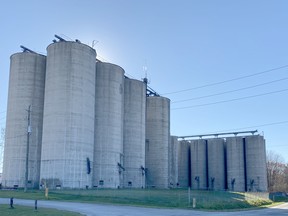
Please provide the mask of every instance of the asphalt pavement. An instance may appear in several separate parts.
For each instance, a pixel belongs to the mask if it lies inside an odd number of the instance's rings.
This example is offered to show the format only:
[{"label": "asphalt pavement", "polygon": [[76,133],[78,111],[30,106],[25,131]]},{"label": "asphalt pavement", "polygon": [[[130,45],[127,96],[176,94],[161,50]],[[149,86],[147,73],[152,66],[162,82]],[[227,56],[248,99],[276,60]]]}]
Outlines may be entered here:
[{"label": "asphalt pavement", "polygon": [[[38,200],[37,204],[38,206],[38,211],[41,211],[41,208],[51,208],[76,212],[89,216],[148,216],[195,216],[210,216],[214,215],[219,216],[257,216],[255,215],[268,216],[274,215],[281,216],[288,216],[288,203],[269,208],[259,209],[255,210],[228,212],[209,212],[193,210],[174,209],[154,208],[136,207],[120,205],[102,204],[77,203],[73,202],[48,201],[44,200]],[[35,202],[36,201],[32,200],[14,199],[14,205],[19,205],[30,206],[34,208]],[[10,199],[8,198],[0,198],[0,204],[7,204],[7,207],[9,207]]]}]

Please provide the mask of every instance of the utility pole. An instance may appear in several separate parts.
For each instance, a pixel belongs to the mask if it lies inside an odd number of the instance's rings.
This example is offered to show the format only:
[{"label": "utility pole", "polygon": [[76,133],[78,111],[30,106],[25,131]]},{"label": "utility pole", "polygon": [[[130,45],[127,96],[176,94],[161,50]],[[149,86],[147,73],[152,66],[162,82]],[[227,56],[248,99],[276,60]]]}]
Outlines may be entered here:
[{"label": "utility pole", "polygon": [[30,104],[27,111],[28,113],[28,117],[27,134],[27,138],[26,155],[26,159],[25,176],[25,181],[24,192],[27,192],[28,184],[28,169],[29,153],[29,142],[31,131],[31,106]]}]

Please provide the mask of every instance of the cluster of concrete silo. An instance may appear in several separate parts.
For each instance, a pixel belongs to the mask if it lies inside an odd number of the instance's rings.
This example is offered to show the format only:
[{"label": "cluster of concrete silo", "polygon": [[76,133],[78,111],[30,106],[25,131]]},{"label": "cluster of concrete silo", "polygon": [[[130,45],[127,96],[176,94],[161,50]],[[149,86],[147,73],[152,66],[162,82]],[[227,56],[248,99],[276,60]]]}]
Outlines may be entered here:
[{"label": "cluster of concrete silo", "polygon": [[[101,187],[108,188],[129,187],[142,188],[152,185],[159,187],[168,187],[168,149],[170,134],[170,100],[159,96],[152,96],[146,97],[146,83],[138,80],[130,79],[124,76],[124,70],[117,65],[96,61],[96,53],[94,49],[78,41],[66,41],[60,38],[59,42],[55,41],[47,47],[47,57],[36,53],[30,50],[12,55],[11,60],[5,146],[4,155],[3,178],[2,182],[4,187],[24,187],[28,179],[28,187],[47,186],[51,188],[86,188]],[[27,109],[31,106],[31,122],[26,121],[29,115]],[[145,146],[147,142],[149,146],[145,158]],[[159,157],[159,151],[164,152],[163,156]],[[32,131],[27,131],[28,124]],[[28,171],[28,178],[24,175]],[[28,169],[26,165],[28,157]]]},{"label": "cluster of concrete silo", "polygon": [[252,135],[250,136],[218,138],[214,138],[194,140],[185,140],[179,141],[179,170],[178,175],[180,187],[190,187],[194,189],[228,190],[233,191],[267,191],[267,181],[266,162],[265,141],[262,135]]},{"label": "cluster of concrete silo", "polygon": [[236,190],[234,191],[267,190],[267,185],[265,163],[265,144],[262,136],[233,137],[184,141],[178,141],[178,137],[170,135],[170,100],[160,96],[148,87],[147,82],[128,78],[124,75],[125,71],[119,66],[109,63],[102,62],[96,59],[96,50],[78,41],[66,41],[58,36],[59,41],[55,41],[47,47],[47,56],[41,55],[26,48],[23,52],[12,55],[11,59],[7,116],[2,183],[3,187],[22,187],[27,186],[33,188],[43,187],[56,188],[116,188],[120,187],[136,188],[153,187],[157,188],[180,187],[191,187],[195,189]]}]

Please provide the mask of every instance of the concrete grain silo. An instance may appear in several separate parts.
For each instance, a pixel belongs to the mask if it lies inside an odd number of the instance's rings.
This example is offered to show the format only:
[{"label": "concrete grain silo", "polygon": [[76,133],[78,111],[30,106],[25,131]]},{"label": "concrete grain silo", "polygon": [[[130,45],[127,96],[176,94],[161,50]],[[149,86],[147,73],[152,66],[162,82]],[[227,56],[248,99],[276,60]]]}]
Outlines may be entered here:
[{"label": "concrete grain silo", "polygon": [[266,157],[266,152],[265,141],[263,137],[264,136],[256,135],[252,135],[254,136],[249,136],[245,137],[245,146],[246,168],[246,186],[248,191],[267,191],[268,188],[267,183]]},{"label": "concrete grain silo", "polygon": [[220,138],[216,138],[212,139],[208,139],[207,145],[208,153],[208,185],[209,189],[214,190],[222,190],[226,189],[226,185],[225,166],[224,143],[224,140]]},{"label": "concrete grain silo", "polygon": [[169,187],[176,187],[178,182],[178,152],[179,146],[178,137],[176,136],[170,136],[169,149],[169,158],[168,162],[169,170]]},{"label": "concrete grain silo", "polygon": [[131,79],[126,78],[124,81],[124,127],[123,148],[124,160],[123,165],[125,169],[124,175],[123,187],[144,188],[145,186],[145,132],[146,110],[146,84],[142,81]]},{"label": "concrete grain silo", "polygon": [[170,99],[158,96],[152,96],[147,98],[146,111],[146,166],[147,170],[146,177],[146,185],[149,187],[168,188],[169,175],[168,166],[168,158],[169,160],[168,151],[170,135]]},{"label": "concrete grain silo", "polygon": [[26,162],[27,144],[28,114],[29,106],[31,106],[30,119],[29,151],[28,156],[28,187],[38,187],[39,183],[41,150],[42,130],[43,113],[44,93],[45,80],[46,62],[46,56],[30,52],[24,52],[22,53],[17,53],[11,56],[8,100],[6,124],[6,129],[3,170],[3,175],[2,182],[4,187],[24,187],[25,183]]},{"label": "concrete grain silo", "polygon": [[238,191],[242,192],[245,191],[245,157],[243,138],[241,137],[227,137],[226,140],[226,145],[227,177],[227,182],[228,190],[234,191]]},{"label": "concrete grain silo", "polygon": [[47,48],[47,62],[44,111],[42,148],[41,169],[41,183],[46,185],[50,188],[60,187],[63,188],[83,188],[92,186],[92,177],[91,173],[93,162],[94,134],[95,81],[95,68],[96,54],[95,50],[88,46],[77,42],[60,41],[49,45]]},{"label": "concrete grain silo", "polygon": [[190,146],[191,152],[191,183],[192,189],[207,189],[208,182],[207,157],[207,141],[202,139],[198,139],[200,140],[191,140],[191,148]]},{"label": "concrete grain silo", "polygon": [[110,63],[96,62],[96,76],[95,111],[95,134],[94,157],[93,186],[109,188],[123,187],[123,173],[125,169],[123,165],[124,161],[123,148],[123,130],[124,108],[124,70],[119,66]]},{"label": "concrete grain silo", "polygon": [[180,141],[179,140],[178,157],[178,181],[179,187],[190,187],[191,185],[191,164],[190,145],[190,141],[184,140]]}]

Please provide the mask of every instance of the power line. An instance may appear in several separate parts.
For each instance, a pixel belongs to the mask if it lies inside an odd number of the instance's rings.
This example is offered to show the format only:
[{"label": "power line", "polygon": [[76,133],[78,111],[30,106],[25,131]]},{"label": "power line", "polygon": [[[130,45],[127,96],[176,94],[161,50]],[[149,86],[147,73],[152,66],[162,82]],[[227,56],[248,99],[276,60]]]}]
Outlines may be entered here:
[{"label": "power line", "polygon": [[239,80],[252,77],[271,72],[277,70],[283,69],[288,67],[288,65],[283,65],[285,66],[282,66],[274,68],[260,72],[259,72],[252,74],[238,77],[231,79],[226,80],[212,83],[199,86],[194,87],[192,88],[180,90],[178,91],[170,92],[162,94],[162,95],[166,95],[179,93],[183,92],[190,91],[194,90],[208,87],[213,86],[219,85],[222,84]]},{"label": "power line", "polygon": [[181,107],[170,109],[173,110],[186,109],[191,108],[207,106],[212,105],[218,104],[231,102],[241,100],[252,98],[268,95],[273,94],[279,93],[283,92],[288,91],[288,89],[283,89],[281,90],[270,92],[260,94],[249,96],[238,98],[228,100],[224,100],[215,102],[208,103],[195,105],[191,106],[183,107]]},{"label": "power line", "polygon": [[177,103],[184,102],[188,101],[201,99],[210,97],[217,96],[225,94],[234,92],[241,91],[262,86],[273,83],[281,81],[286,80],[288,79],[288,77],[287,77],[280,79],[271,81],[269,82],[259,84],[251,86],[241,88],[233,90],[217,93],[203,96],[196,97],[188,99],[181,100],[177,101],[173,101],[172,103]]},{"label": "power line", "polygon": [[244,127],[231,129],[223,130],[214,132],[210,132],[211,134],[214,133],[219,133],[233,131],[242,130],[254,128],[261,127],[263,127],[277,125],[284,124],[288,124],[288,120],[286,120],[284,121],[276,122],[268,123],[257,125]]},{"label": "power line", "polygon": [[277,145],[269,146],[269,148],[272,148],[282,146],[288,147],[288,145],[284,144],[285,145]]}]

